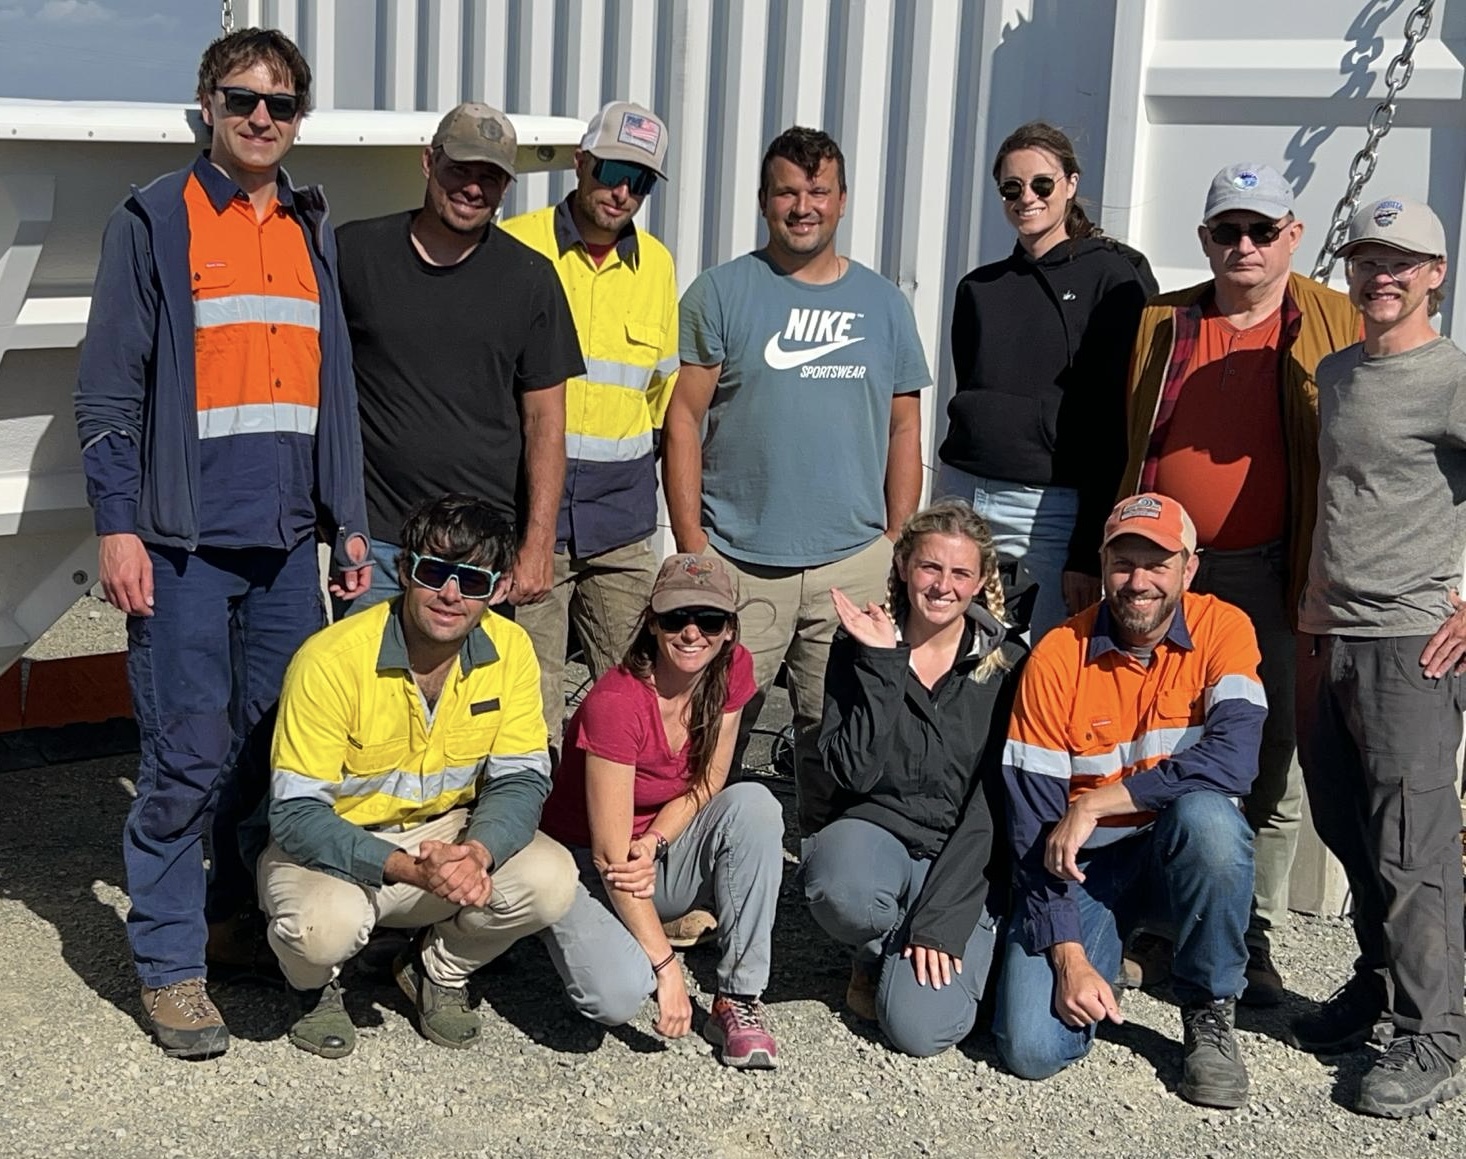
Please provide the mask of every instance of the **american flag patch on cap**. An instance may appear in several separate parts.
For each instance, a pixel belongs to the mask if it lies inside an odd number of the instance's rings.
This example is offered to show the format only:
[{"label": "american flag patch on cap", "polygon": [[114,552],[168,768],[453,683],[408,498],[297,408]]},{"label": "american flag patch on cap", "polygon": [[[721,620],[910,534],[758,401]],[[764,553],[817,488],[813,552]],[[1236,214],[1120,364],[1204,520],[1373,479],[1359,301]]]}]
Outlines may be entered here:
[{"label": "american flag patch on cap", "polygon": [[623,114],[622,123],[617,137],[618,141],[638,147],[654,155],[660,143],[661,129],[657,122],[648,117],[630,112]]}]

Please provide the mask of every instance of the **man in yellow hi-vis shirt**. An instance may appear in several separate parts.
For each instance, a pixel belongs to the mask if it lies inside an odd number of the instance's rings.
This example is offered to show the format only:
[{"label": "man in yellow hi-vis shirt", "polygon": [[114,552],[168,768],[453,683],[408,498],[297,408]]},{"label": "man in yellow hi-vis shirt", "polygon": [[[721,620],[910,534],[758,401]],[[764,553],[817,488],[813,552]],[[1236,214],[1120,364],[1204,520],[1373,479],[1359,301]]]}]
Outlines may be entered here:
[{"label": "man in yellow hi-vis shirt", "polygon": [[363,947],[375,926],[428,929],[393,967],[398,983],[415,1003],[422,1034],[443,1047],[464,1048],[476,1042],[480,1027],[466,1000],[467,977],[518,940],[560,919],[573,901],[577,875],[570,853],[536,829],[550,780],[536,660],[524,629],[487,609],[502,573],[514,560],[514,531],[481,499],[452,494],[418,506],[403,528],[397,571],[404,595],[323,630],[305,642],[287,670],[273,746],[268,845],[257,865],[269,939],[294,994],[298,1013],[289,1037],[301,1049],[335,1059],[350,1053],[356,1040],[337,981],[341,966]]}]

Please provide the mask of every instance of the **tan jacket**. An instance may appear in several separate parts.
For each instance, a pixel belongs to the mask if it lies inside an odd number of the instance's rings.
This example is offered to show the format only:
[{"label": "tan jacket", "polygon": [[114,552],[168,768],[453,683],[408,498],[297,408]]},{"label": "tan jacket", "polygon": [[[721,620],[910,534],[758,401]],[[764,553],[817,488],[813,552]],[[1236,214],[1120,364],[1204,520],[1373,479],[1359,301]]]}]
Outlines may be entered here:
[{"label": "tan jacket", "polygon": [[[1346,296],[1293,272],[1289,277],[1283,305],[1283,334],[1280,353],[1280,399],[1290,487],[1288,510],[1288,603],[1290,616],[1296,619],[1297,602],[1306,580],[1317,501],[1318,457],[1317,389],[1314,376],[1319,361],[1328,354],[1356,343],[1361,337],[1360,317]],[[1142,314],[1133,355],[1127,395],[1128,460],[1119,496],[1137,493],[1147,465],[1161,450],[1155,427],[1164,402],[1177,396],[1205,306],[1212,298],[1215,284],[1210,281],[1151,299]]]}]

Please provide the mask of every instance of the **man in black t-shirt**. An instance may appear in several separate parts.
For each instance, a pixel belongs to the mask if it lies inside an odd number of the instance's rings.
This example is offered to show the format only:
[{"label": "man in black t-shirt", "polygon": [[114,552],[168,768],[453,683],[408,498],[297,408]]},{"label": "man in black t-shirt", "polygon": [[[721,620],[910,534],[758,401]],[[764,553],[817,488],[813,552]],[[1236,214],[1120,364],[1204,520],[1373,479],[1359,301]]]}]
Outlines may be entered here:
[{"label": "man in black t-shirt", "polygon": [[505,114],[481,104],[465,103],[447,113],[421,160],[426,186],[423,208],[347,224],[338,230],[342,299],[352,342],[362,432],[368,520],[376,580],[367,606],[398,595],[395,539],[408,511],[420,501],[449,491],[481,496],[518,528],[519,546],[513,569],[494,598],[519,605],[541,600],[552,587],[557,518],[565,475],[565,379],[585,373],[579,341],[562,287],[550,261],[494,226],[493,219],[516,170],[517,135]]}]

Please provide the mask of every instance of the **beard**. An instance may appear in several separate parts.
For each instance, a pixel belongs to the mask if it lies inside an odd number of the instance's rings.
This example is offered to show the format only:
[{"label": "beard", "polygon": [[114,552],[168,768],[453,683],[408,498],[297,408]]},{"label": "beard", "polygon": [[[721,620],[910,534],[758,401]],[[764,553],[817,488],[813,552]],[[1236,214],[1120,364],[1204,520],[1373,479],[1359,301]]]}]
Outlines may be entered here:
[{"label": "beard", "polygon": [[1174,611],[1180,600],[1180,595],[1169,596],[1139,607],[1130,601],[1127,591],[1123,590],[1108,597],[1110,609],[1115,619],[1126,632],[1135,636],[1145,636],[1156,630]]}]

